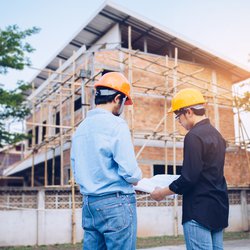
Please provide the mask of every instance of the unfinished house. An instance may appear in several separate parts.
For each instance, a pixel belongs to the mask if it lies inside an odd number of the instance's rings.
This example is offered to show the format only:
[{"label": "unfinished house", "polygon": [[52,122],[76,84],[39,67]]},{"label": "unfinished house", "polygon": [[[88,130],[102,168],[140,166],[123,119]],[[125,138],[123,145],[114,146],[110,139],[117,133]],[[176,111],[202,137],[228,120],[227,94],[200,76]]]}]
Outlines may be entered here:
[{"label": "unfinished house", "polygon": [[[27,131],[32,137],[27,143],[24,159],[4,170],[4,176],[15,177],[22,177],[24,189],[35,197],[34,192],[35,188],[43,186],[45,191],[43,208],[48,209],[78,209],[81,205],[81,197],[72,180],[70,164],[70,150],[72,133],[84,118],[88,110],[94,108],[94,83],[104,74],[111,71],[123,72],[131,82],[134,105],[126,109],[123,115],[130,127],[137,159],[144,177],[151,177],[157,174],[179,174],[182,167],[183,139],[186,132],[180,125],[176,123],[172,114],[167,114],[173,94],[183,88],[190,87],[199,89],[204,95],[206,100],[207,115],[213,124],[222,134],[227,142],[227,148],[225,168],[225,175],[230,188],[230,203],[240,205],[244,199],[246,213],[244,218],[232,217],[236,226],[232,230],[237,230],[248,227],[250,223],[247,218],[250,204],[250,169],[249,156],[247,149],[249,141],[239,117],[237,126],[240,132],[240,138],[235,138],[235,130],[234,117],[239,110],[234,104],[234,95],[232,91],[232,85],[250,77],[250,72],[243,68],[211,52],[184,39],[163,27],[118,6],[113,4],[105,4],[98,10],[90,21],[86,23],[64,47],[60,49],[44,68],[38,71],[32,82],[32,91],[28,97],[32,110],[32,115],[26,120]],[[173,228],[169,231],[159,231],[152,221],[157,214],[151,215],[145,219],[139,212],[139,236],[169,234],[178,234],[178,227],[181,231],[179,206],[182,197],[157,203],[153,201],[148,197],[142,197],[138,202],[138,206],[144,208],[148,206],[170,206],[175,207],[173,214],[168,216],[175,218]],[[47,239],[41,243],[51,243],[47,234]],[[5,191],[5,195],[11,196],[12,191]],[[72,236],[76,227],[73,222]]]},{"label": "unfinished house", "polygon": [[18,186],[23,186],[23,177],[7,176],[3,176],[2,174],[4,169],[5,169],[11,165],[16,164],[14,163],[19,162],[23,159],[24,155],[24,143],[20,142],[22,143],[18,143],[15,145],[10,145],[6,146],[1,149],[0,150],[0,186],[6,186],[8,185],[13,186],[11,185]]}]

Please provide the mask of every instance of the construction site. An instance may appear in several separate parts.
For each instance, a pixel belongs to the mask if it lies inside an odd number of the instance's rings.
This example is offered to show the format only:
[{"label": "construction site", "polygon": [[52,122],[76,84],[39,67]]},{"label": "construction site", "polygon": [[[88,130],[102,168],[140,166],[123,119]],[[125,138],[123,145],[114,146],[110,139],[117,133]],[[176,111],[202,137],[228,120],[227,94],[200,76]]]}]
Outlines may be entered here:
[{"label": "construction site", "polygon": [[[174,120],[174,115],[168,113],[173,95],[183,88],[190,87],[200,89],[206,100],[206,114],[216,129],[220,131],[227,143],[225,166],[225,176],[229,187],[230,211],[228,231],[245,231],[250,229],[250,141],[247,130],[241,120],[240,115],[241,110],[238,106],[236,99],[237,93],[233,92],[233,85],[250,78],[249,71],[211,52],[185,40],[154,23],[132,13],[124,12],[119,6],[108,4],[99,9],[93,17],[50,61],[44,69],[34,69],[36,75],[32,81],[32,89],[27,99],[33,113],[26,119],[26,132],[30,135],[30,139],[22,145],[20,160],[2,170],[0,197],[0,219],[9,225],[0,230],[0,245],[26,245],[77,242],[82,239],[81,218],[82,197],[72,175],[70,163],[70,151],[72,134],[85,117],[87,112],[95,107],[94,102],[95,91],[93,85],[103,74],[113,71],[121,72],[130,80],[134,105],[126,108],[122,116],[128,123],[134,145],[136,157],[144,177],[149,178],[158,174],[180,174],[182,166],[183,152],[183,141],[186,131]],[[153,201],[146,193],[137,193],[138,217],[138,236],[176,235],[182,234],[181,221],[181,210],[182,198],[169,199],[159,202]],[[20,239],[16,237],[12,224],[6,220],[13,221],[18,219],[20,221],[15,230],[19,231]],[[26,237],[20,233],[21,228],[28,228],[25,232]],[[49,224],[51,217],[56,218],[54,225]],[[166,221],[165,225],[157,226],[161,221]],[[56,229],[57,233],[51,237],[51,232]],[[233,122],[237,116],[237,123]],[[9,155],[7,149],[4,154]],[[64,218],[67,222],[60,222]]]}]

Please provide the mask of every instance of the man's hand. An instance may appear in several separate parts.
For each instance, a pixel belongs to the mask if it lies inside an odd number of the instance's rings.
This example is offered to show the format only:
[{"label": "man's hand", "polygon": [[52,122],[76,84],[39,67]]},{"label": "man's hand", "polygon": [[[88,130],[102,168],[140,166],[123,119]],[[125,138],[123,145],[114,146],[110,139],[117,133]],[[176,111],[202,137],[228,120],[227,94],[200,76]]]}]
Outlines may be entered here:
[{"label": "man's hand", "polygon": [[163,192],[163,188],[156,187],[154,191],[150,194],[151,198],[157,201],[160,201],[164,199],[165,197],[165,196]]},{"label": "man's hand", "polygon": [[174,194],[168,187],[164,188],[162,188],[156,187],[154,191],[150,194],[151,198],[157,201],[161,201],[162,200],[168,195]]}]

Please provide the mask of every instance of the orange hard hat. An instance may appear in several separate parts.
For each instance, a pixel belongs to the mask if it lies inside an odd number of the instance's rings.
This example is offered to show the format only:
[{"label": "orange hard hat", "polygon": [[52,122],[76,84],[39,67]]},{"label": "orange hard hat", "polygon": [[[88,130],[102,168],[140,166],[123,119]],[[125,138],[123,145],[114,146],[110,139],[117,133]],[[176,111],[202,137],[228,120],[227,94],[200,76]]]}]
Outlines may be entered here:
[{"label": "orange hard hat", "polygon": [[181,90],[173,97],[173,98],[171,102],[171,107],[168,112],[173,112],[177,111],[182,108],[193,106],[200,104],[204,104],[205,102],[205,100],[203,96],[199,90],[191,88],[186,88]]},{"label": "orange hard hat", "polygon": [[132,100],[130,96],[130,84],[126,77],[122,74],[118,72],[111,72],[104,74],[99,80],[99,81],[94,84],[94,87],[106,87],[111,89],[116,90],[122,93],[126,96],[127,96],[127,101],[126,99],[125,105],[131,105],[133,104]]}]

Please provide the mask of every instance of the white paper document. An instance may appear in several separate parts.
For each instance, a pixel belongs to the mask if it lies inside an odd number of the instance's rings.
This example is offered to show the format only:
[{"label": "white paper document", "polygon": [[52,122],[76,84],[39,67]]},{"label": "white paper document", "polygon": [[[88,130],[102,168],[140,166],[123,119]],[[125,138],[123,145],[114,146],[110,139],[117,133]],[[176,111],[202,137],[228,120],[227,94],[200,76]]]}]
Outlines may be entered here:
[{"label": "white paper document", "polygon": [[151,178],[144,178],[138,182],[139,183],[135,186],[134,187],[135,190],[144,192],[149,193],[153,192],[156,187],[161,187],[159,188],[167,187],[175,180],[179,178],[180,175],[172,175],[163,174],[159,175],[156,175]]}]

